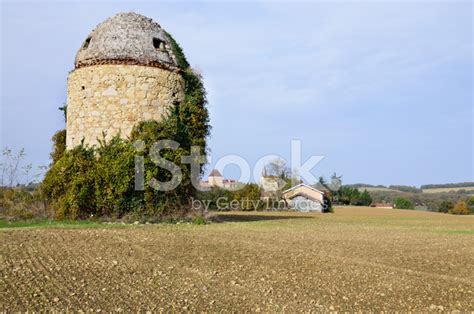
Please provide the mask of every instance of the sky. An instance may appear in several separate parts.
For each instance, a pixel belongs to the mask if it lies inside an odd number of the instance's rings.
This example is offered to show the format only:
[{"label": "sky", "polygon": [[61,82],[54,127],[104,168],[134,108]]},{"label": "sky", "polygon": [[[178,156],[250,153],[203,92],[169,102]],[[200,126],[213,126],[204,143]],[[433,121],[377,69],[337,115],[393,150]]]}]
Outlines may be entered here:
[{"label": "sky", "polygon": [[[329,176],[334,172],[341,174],[344,183],[395,184],[413,185],[473,181],[473,2],[413,2],[407,1],[311,2],[123,2],[117,1],[47,2],[1,1],[1,76],[0,147],[25,148],[27,160],[37,165],[48,165],[52,134],[65,126],[60,108],[66,101],[67,74],[72,70],[75,54],[91,30],[108,17],[120,12],[134,11],[154,19],[180,43],[191,65],[203,75],[208,95],[212,134],[208,141],[213,162],[206,167],[209,172],[220,158],[230,154],[242,156],[252,166],[262,157],[270,154],[290,158],[291,139],[301,140],[303,161],[313,155],[325,156],[312,170],[315,176]],[[238,178],[240,172],[235,165],[224,168],[224,177]]]}]

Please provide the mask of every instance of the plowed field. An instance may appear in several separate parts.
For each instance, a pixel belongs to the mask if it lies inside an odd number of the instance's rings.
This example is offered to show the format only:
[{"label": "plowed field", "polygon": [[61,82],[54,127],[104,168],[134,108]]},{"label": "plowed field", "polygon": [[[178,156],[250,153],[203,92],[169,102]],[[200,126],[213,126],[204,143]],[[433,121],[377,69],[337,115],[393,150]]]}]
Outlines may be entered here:
[{"label": "plowed field", "polygon": [[221,222],[207,225],[150,225],[75,227],[49,227],[7,228],[0,230],[0,310],[72,310],[95,311],[164,310],[187,311],[342,311],[373,310],[426,311],[451,310],[474,311],[474,216],[463,217],[432,213],[386,209],[341,207],[333,214],[259,213],[220,213]]}]

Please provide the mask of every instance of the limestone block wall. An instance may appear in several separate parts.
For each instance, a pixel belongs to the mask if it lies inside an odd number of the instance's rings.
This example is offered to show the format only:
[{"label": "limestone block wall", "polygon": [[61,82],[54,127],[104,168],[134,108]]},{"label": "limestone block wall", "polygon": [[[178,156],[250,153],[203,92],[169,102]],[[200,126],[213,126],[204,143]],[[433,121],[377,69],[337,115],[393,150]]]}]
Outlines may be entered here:
[{"label": "limestone block wall", "polygon": [[184,81],[179,73],[155,67],[135,65],[94,65],[76,69],[70,73],[68,80],[67,115],[67,131],[66,146],[70,149],[80,144],[83,137],[85,145],[91,146],[98,144],[97,138],[102,139],[102,132],[106,132],[106,140],[110,139],[117,134],[124,138],[131,134],[132,127],[142,120],[154,120],[161,121],[170,106],[184,99]]}]

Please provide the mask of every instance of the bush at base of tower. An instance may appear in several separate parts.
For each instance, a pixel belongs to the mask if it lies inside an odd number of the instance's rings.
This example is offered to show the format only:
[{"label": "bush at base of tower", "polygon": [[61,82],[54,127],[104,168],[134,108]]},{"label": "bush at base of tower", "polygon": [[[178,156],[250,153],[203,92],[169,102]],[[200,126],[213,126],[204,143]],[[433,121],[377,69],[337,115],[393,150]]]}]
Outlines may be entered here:
[{"label": "bush at base of tower", "polygon": [[[71,150],[65,151],[61,157],[52,165],[41,185],[41,191],[55,211],[57,219],[81,219],[93,216],[98,217],[103,216],[119,218],[128,215],[145,219],[163,218],[172,215],[183,214],[187,211],[189,198],[195,193],[190,180],[189,165],[180,163],[181,156],[189,154],[189,150],[183,147],[175,150],[163,150],[161,155],[168,160],[180,166],[183,176],[183,180],[177,188],[168,192],[156,191],[146,183],[144,191],[135,191],[135,156],[140,155],[144,157],[145,170],[145,183],[152,178],[165,182],[171,179],[171,173],[155,165],[148,153],[152,145],[160,139],[170,139],[169,129],[155,121],[141,122],[133,131],[130,139],[124,140],[117,136],[107,143],[102,140],[98,148],[91,148],[81,145]],[[139,154],[132,144],[137,140],[145,142],[145,148]],[[176,133],[173,140],[178,140]]]}]

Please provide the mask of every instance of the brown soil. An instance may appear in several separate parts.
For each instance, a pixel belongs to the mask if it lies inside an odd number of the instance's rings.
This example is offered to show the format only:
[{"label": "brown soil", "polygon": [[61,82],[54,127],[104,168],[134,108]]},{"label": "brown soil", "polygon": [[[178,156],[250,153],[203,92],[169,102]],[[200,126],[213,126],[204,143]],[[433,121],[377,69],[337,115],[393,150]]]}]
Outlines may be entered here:
[{"label": "brown soil", "polygon": [[60,310],[109,311],[113,310],[242,311],[357,311],[361,310],[384,311],[426,311],[451,310],[474,311],[474,217],[457,217],[449,215],[398,210],[336,207],[336,214],[258,213],[226,213],[220,217],[224,222],[204,226],[184,225],[143,225],[118,228],[107,226],[96,228],[21,228],[0,230],[0,310]]}]

